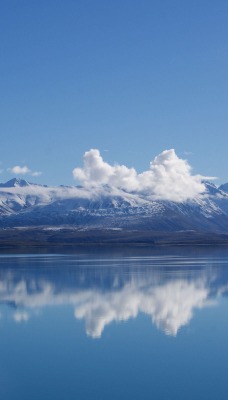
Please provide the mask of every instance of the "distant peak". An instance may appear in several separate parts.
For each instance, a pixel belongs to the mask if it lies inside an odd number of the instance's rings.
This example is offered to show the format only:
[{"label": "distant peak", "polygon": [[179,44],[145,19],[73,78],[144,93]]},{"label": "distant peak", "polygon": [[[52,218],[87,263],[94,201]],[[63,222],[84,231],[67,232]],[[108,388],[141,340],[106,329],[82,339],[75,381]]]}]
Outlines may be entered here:
[{"label": "distant peak", "polygon": [[10,180],[5,183],[1,183],[0,186],[1,187],[23,187],[31,185],[25,180],[18,178],[14,178]]},{"label": "distant peak", "polygon": [[202,183],[206,186],[212,187],[218,189],[218,188],[215,184],[210,181],[206,180],[202,180]]}]

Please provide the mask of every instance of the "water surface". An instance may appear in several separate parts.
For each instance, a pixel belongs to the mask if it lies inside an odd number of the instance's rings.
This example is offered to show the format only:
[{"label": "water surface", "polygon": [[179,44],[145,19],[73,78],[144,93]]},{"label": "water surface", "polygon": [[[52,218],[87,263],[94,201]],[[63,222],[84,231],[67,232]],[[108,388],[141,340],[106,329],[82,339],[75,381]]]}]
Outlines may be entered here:
[{"label": "water surface", "polygon": [[82,250],[69,254],[60,253],[34,254],[1,254],[0,260],[0,395],[3,400],[91,399],[224,399],[228,391],[227,369],[228,351],[227,341],[228,329],[228,252],[226,248],[178,248],[102,250]]}]

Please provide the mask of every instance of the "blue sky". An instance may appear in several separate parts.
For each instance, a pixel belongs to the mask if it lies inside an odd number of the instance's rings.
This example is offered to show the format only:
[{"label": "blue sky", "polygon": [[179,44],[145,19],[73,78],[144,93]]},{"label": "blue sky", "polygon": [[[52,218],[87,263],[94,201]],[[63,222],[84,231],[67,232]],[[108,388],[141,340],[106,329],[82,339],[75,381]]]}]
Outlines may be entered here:
[{"label": "blue sky", "polygon": [[42,171],[40,176],[23,175],[27,180],[49,184],[74,184],[72,169],[81,166],[83,153],[92,148],[98,148],[105,160],[111,164],[116,162],[135,168],[140,172],[148,168],[149,162],[158,154],[167,149],[174,148],[179,157],[188,159],[195,173],[219,177],[221,182],[228,182],[227,161],[228,137],[228,1],[142,1],[131,0],[101,1],[74,0],[1,1],[0,12],[0,49],[1,53],[0,74],[1,111],[0,120],[1,144],[0,167],[1,171],[0,180],[4,182],[15,175],[7,170],[15,166],[28,167],[32,172]]}]

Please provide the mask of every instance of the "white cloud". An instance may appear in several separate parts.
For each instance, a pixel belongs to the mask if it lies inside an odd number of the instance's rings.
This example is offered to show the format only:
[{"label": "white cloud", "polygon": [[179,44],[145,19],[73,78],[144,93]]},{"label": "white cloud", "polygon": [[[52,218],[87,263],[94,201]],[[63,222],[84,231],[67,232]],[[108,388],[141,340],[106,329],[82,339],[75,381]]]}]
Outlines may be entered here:
[{"label": "white cloud", "polygon": [[29,174],[31,172],[29,168],[26,166],[20,167],[22,166],[17,165],[9,169],[9,173],[10,172],[14,174]]},{"label": "white cloud", "polygon": [[36,172],[31,172],[31,174],[29,175],[36,177],[42,175],[42,172],[38,171],[34,171]]},{"label": "white cloud", "polygon": [[173,149],[167,150],[156,156],[154,160],[150,162],[150,169],[138,174],[134,168],[129,168],[124,165],[111,165],[104,161],[100,154],[99,150],[95,149],[90,150],[83,155],[83,168],[75,168],[72,172],[74,178],[82,182],[85,187],[94,187],[106,185],[116,188],[131,192],[143,193],[155,199],[161,199],[175,201],[184,201],[196,197],[205,191],[205,187],[201,180],[207,178],[200,175],[192,175],[190,166],[187,161],[178,157]]},{"label": "white cloud", "polygon": [[33,171],[29,168],[26,166],[21,166],[17,165],[11,168],[8,168],[8,171],[13,174],[20,175],[26,175],[34,176],[39,176],[43,173],[39,171]]}]

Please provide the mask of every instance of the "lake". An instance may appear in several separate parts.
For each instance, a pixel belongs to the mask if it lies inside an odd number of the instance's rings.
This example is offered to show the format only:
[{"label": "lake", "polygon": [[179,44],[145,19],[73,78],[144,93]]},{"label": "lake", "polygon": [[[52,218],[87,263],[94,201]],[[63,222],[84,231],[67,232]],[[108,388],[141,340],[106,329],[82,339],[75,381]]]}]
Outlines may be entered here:
[{"label": "lake", "polygon": [[150,248],[116,248],[112,249],[80,248],[70,252],[48,250],[26,254],[22,251],[0,254],[0,398],[4,400],[51,400],[154,399],[158,400],[225,399],[228,392],[227,365],[228,353],[228,249],[224,247],[164,247]]}]

